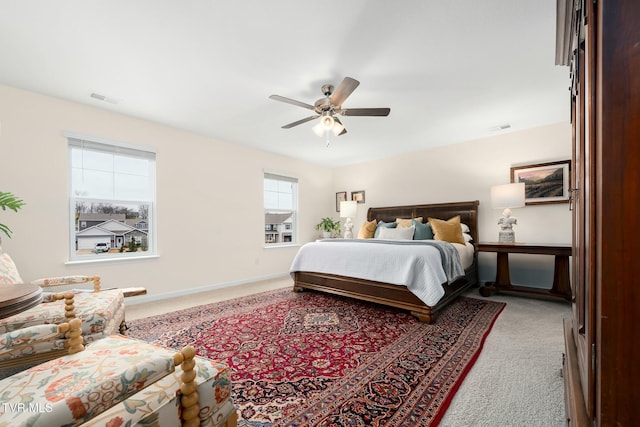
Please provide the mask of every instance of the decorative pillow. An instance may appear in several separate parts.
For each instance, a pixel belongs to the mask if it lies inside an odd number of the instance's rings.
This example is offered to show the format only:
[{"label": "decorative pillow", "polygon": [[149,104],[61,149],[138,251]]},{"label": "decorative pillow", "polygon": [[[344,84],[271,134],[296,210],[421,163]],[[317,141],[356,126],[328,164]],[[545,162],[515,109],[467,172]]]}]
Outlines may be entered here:
[{"label": "decorative pillow", "polygon": [[410,219],[396,218],[397,227],[400,228],[407,228],[412,226],[413,225],[413,221],[417,221],[421,223],[422,223],[423,217],[418,217],[416,218]]},{"label": "decorative pillow", "polygon": [[413,225],[415,229],[413,239],[416,240],[430,240],[434,238],[433,231],[429,223],[423,223],[415,220],[411,220],[413,221]]},{"label": "decorative pillow", "polygon": [[373,238],[377,227],[377,222],[375,219],[371,221],[365,221],[359,230],[357,238],[360,239],[364,239]]},{"label": "decorative pillow", "polygon": [[428,220],[434,232],[434,236],[435,240],[445,241],[452,243],[459,243],[464,245],[465,243],[460,222],[460,216],[456,216],[446,221],[434,218],[429,218]]},{"label": "decorative pillow", "polygon": [[22,284],[23,282],[11,257],[6,253],[0,253],[0,285]]},{"label": "decorative pillow", "polygon": [[386,240],[412,240],[414,235],[415,227],[411,226],[411,227],[386,228],[381,228],[378,238]]},{"label": "decorative pillow", "polygon": [[377,238],[382,228],[396,228],[398,223],[394,222],[390,222],[388,223],[386,222],[381,221],[377,223],[377,227],[374,234],[374,238]]}]

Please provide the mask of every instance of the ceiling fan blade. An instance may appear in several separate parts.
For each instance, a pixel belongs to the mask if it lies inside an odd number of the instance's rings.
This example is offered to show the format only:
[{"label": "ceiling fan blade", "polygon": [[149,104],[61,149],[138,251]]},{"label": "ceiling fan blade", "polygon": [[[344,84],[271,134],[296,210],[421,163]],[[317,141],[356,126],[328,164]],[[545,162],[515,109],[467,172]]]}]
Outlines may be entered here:
[{"label": "ceiling fan blade", "polygon": [[342,109],[341,114],[345,116],[388,116],[390,112],[390,108],[350,108],[348,109]]},{"label": "ceiling fan blade", "polygon": [[298,125],[302,124],[320,117],[320,115],[313,115],[315,116],[310,116],[300,120],[290,123],[281,127],[284,129],[288,129]]},{"label": "ceiling fan blade", "polygon": [[268,97],[271,99],[287,103],[298,106],[315,111],[315,107],[309,104],[305,103],[295,100],[278,95],[272,95]]},{"label": "ceiling fan blade", "polygon": [[346,127],[344,127],[343,123],[336,117],[334,115],[334,121],[341,125],[343,128],[343,130],[336,136],[340,136],[343,135],[347,133]]},{"label": "ceiling fan blade", "polygon": [[341,106],[344,102],[357,87],[360,84],[359,81],[349,77],[345,77],[338,87],[335,90],[330,99],[332,105]]}]

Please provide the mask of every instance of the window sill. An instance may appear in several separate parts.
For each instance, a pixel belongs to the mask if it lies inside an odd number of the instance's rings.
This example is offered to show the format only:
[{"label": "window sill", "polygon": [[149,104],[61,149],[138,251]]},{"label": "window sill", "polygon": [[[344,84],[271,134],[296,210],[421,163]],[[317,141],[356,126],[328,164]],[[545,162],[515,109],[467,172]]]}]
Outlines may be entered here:
[{"label": "window sill", "polygon": [[301,245],[302,244],[294,243],[288,243],[286,244],[282,244],[266,245],[262,247],[265,249],[272,249],[283,248],[300,247]]},{"label": "window sill", "polygon": [[65,265],[72,265],[83,264],[112,262],[125,261],[144,260],[151,259],[155,259],[159,258],[159,255],[143,255],[145,256],[125,257],[113,257],[101,259],[94,258],[83,260],[70,260],[65,262]]}]

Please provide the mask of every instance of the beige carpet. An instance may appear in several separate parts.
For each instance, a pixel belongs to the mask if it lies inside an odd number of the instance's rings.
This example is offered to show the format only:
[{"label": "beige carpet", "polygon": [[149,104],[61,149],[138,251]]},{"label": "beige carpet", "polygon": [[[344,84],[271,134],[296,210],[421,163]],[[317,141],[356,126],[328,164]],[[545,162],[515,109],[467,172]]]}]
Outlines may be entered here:
[{"label": "beige carpet", "polygon": [[[508,304],[497,320],[476,363],[469,373],[455,396],[440,425],[450,427],[468,427],[473,426],[510,427],[529,426],[550,427],[566,425],[564,411],[563,382],[560,372],[564,346],[563,342],[562,319],[570,316],[570,305],[563,302],[499,294],[489,298]],[[127,319],[134,319],[168,312],[272,289],[293,286],[289,277],[231,287],[163,301],[135,304],[135,298],[127,301]],[[480,298],[477,288],[467,292],[467,296]]]}]

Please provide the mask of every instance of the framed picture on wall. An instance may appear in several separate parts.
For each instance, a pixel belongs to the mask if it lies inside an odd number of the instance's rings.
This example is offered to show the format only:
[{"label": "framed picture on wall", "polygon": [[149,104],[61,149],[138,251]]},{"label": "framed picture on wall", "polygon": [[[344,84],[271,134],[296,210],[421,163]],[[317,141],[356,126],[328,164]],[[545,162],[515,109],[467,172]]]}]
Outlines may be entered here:
[{"label": "framed picture on wall", "polygon": [[357,191],[351,192],[351,200],[353,201],[357,201],[357,203],[365,203],[365,191],[363,190],[359,190],[361,191]]},{"label": "framed picture on wall", "polygon": [[565,160],[559,161],[526,165],[511,167],[511,183],[525,183],[525,205],[541,204],[560,203],[569,202],[570,194],[570,180],[571,160]]},{"label": "framed picture on wall", "polygon": [[347,201],[347,192],[345,191],[341,191],[343,192],[337,192],[336,195],[336,212],[339,212],[340,210],[340,202],[345,201]]}]

